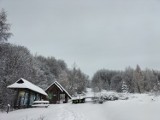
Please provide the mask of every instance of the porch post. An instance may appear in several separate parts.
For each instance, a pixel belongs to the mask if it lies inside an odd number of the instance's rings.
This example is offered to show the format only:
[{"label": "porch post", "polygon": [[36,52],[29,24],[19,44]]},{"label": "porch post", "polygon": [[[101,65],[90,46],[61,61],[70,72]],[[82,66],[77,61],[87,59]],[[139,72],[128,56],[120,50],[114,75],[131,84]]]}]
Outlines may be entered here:
[{"label": "porch post", "polygon": [[30,103],[30,95],[31,93],[29,89],[28,91],[28,96],[27,100],[28,98],[27,102],[28,100],[27,107],[29,107]]},{"label": "porch post", "polygon": [[65,95],[65,101],[67,104],[68,101],[68,97],[66,93]]}]

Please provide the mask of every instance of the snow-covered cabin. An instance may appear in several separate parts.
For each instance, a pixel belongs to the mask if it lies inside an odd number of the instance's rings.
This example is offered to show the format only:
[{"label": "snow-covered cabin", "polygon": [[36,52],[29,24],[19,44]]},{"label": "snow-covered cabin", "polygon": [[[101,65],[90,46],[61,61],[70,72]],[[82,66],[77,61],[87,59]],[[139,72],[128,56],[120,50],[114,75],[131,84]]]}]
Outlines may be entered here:
[{"label": "snow-covered cabin", "polygon": [[41,100],[43,96],[44,97],[48,96],[46,92],[44,90],[28,81],[22,78],[20,78],[20,79],[16,81],[16,82],[11,85],[10,84],[7,88],[16,90],[17,92],[17,94],[14,101],[14,107],[17,108],[21,108],[30,107],[36,99],[37,100]]},{"label": "snow-covered cabin", "polygon": [[51,104],[62,103],[67,103],[69,98],[70,100],[72,98],[70,94],[63,88],[61,84],[56,81],[50,85],[46,90],[46,91],[48,95],[49,100]]}]

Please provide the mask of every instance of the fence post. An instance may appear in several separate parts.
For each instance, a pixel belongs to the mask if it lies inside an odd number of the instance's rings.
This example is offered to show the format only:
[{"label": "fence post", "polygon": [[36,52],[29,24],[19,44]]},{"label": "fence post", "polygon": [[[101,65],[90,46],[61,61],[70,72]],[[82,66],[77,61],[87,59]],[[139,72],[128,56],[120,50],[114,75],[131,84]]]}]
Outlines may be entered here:
[{"label": "fence post", "polygon": [[10,110],[10,104],[8,104],[7,107],[7,114]]}]

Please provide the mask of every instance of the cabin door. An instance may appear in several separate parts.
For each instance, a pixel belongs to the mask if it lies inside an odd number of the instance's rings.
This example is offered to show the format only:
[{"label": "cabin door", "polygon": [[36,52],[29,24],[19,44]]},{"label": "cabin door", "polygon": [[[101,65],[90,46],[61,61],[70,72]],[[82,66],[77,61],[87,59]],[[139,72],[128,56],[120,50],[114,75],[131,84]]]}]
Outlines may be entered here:
[{"label": "cabin door", "polygon": [[65,94],[60,94],[60,103],[64,103],[65,99]]}]

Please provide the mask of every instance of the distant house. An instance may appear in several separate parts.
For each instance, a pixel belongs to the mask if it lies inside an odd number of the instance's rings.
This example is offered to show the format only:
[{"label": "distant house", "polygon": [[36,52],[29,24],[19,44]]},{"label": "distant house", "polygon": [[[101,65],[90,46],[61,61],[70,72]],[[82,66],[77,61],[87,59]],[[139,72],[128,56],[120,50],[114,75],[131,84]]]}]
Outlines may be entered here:
[{"label": "distant house", "polygon": [[49,100],[51,104],[62,103],[67,103],[69,98],[70,99],[71,99],[71,95],[62,87],[62,85],[56,81],[50,85],[46,90],[46,91],[48,95]]},{"label": "distant house", "polygon": [[7,88],[13,89],[17,91],[17,95],[14,101],[14,108],[21,108],[30,107],[35,100],[40,100],[43,98],[41,97],[46,97],[48,96],[46,92],[44,90],[28,81],[22,78],[18,80],[13,84],[8,86]]}]

